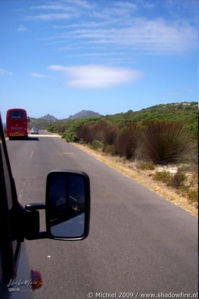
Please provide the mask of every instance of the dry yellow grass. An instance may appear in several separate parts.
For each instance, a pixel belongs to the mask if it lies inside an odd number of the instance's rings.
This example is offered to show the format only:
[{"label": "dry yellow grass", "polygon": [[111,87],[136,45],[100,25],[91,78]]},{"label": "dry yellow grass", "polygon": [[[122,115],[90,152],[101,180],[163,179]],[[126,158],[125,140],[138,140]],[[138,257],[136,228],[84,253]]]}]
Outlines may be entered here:
[{"label": "dry yellow grass", "polygon": [[136,169],[129,169],[128,164],[124,163],[121,159],[107,155],[101,152],[98,152],[89,148],[88,146],[75,143],[70,143],[74,146],[85,152],[98,160],[102,162],[126,176],[131,178],[137,182],[145,186],[149,189],[155,192],[159,195],[170,201],[174,204],[180,207],[189,212],[194,216],[198,216],[198,210],[196,206],[190,202],[187,198],[180,195],[175,192],[175,190],[166,186],[162,183],[156,183],[152,178],[147,175],[147,171],[143,172]]}]

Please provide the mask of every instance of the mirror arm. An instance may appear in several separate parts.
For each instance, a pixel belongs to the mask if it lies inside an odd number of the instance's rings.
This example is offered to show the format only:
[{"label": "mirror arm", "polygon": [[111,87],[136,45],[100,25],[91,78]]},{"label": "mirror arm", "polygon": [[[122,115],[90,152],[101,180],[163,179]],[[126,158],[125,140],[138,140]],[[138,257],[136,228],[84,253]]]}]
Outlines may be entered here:
[{"label": "mirror arm", "polygon": [[32,240],[39,239],[50,238],[49,234],[46,232],[40,232],[34,235],[28,236],[26,236],[27,241],[28,240]]},{"label": "mirror arm", "polygon": [[30,204],[26,204],[25,207],[26,210],[32,211],[40,209],[46,209],[46,205],[42,203],[32,203]]},{"label": "mirror arm", "polygon": [[[31,212],[35,212],[40,213],[36,210],[46,209],[46,205],[42,203],[32,203],[30,204],[26,204],[25,206],[25,210]],[[49,238],[49,234],[46,232],[38,232],[34,234],[27,234],[25,237],[26,239],[31,240],[38,239]]]}]

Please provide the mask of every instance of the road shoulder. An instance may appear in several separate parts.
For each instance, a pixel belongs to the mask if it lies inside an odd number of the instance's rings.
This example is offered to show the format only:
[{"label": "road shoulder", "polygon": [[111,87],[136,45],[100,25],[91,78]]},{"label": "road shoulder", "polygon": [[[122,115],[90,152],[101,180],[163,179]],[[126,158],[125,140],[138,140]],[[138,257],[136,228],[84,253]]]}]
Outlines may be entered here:
[{"label": "road shoulder", "polygon": [[140,171],[132,169],[131,169],[123,163],[121,162],[119,158],[110,156],[100,152],[97,152],[88,147],[88,146],[76,143],[71,143],[72,145],[100,161],[119,172],[128,177],[143,185],[152,191],[163,197],[167,200],[171,201],[174,204],[189,212],[190,213],[195,216],[198,216],[198,210],[195,206],[190,203],[189,202],[187,198],[180,195],[170,188],[166,186],[162,183],[155,183],[153,179],[147,175],[145,175]]}]

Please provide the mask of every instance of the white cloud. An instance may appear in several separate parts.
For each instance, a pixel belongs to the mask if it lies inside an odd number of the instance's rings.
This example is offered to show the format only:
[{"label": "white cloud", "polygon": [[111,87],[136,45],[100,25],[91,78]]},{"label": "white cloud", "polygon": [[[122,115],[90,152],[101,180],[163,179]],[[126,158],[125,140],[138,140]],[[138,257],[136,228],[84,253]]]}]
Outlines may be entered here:
[{"label": "white cloud", "polygon": [[52,78],[54,77],[42,74],[36,73],[33,73],[29,74],[33,77],[38,78]]},{"label": "white cloud", "polygon": [[55,71],[59,71],[63,72],[66,78],[65,85],[72,87],[89,89],[104,88],[108,88],[127,83],[132,82],[138,79],[142,76],[141,72],[137,70],[133,70],[125,68],[108,67],[106,66],[94,65],[74,66],[70,67],[57,65],[49,66],[49,69]]},{"label": "white cloud", "polygon": [[13,72],[8,71],[4,69],[0,69],[0,75],[7,75],[12,76],[13,74]]},{"label": "white cloud", "polygon": [[136,4],[129,1],[126,2],[122,1],[124,2],[120,1],[122,2],[115,2],[115,5],[121,8],[125,8],[124,7],[127,9],[130,9],[137,10],[137,5]]},{"label": "white cloud", "polygon": [[92,2],[90,1],[91,2],[84,0],[67,0],[69,1],[64,1],[67,3],[77,5],[77,6],[82,8],[89,9],[93,8],[93,5],[89,4]]},{"label": "white cloud", "polygon": [[48,4],[50,5],[46,5],[32,6],[29,8],[32,10],[63,10],[61,11],[66,10],[68,11],[70,8],[70,7],[58,4]]},{"label": "white cloud", "polygon": [[71,18],[71,14],[69,13],[48,13],[46,14],[41,14],[30,17],[27,17],[27,19],[31,19],[44,20],[48,20],[46,21],[52,20],[56,20],[67,19]]},{"label": "white cloud", "polygon": [[[41,13],[30,16],[27,16],[26,19],[31,20],[41,20],[45,21],[58,20],[68,19],[80,16],[81,12],[79,8],[74,6],[75,2],[71,3],[61,3],[61,2],[58,4],[49,4],[36,6],[32,6],[31,5],[30,10],[34,11],[38,11]],[[80,1],[78,2],[82,2],[82,6],[86,5],[86,1],[84,4],[84,1]]]},{"label": "white cloud", "polygon": [[64,71],[68,68],[67,67],[56,65],[52,65],[48,67],[48,69],[56,71]]},{"label": "white cloud", "polygon": [[[193,20],[184,18],[179,11],[180,9],[179,0],[173,0],[175,3],[171,7],[178,7],[178,13],[175,18],[168,18],[168,5],[172,0],[168,0],[166,5],[160,6],[160,12],[164,7],[165,13],[164,17],[159,17],[156,13],[152,18],[149,12],[149,15],[141,16],[141,9],[155,9],[157,5],[152,1],[139,0],[139,1],[122,0],[107,2],[102,6],[96,1],[91,2],[84,0],[63,0],[56,3],[48,1],[45,5],[33,6],[29,7],[33,15],[25,17],[29,20],[53,21],[57,20],[69,20],[69,22],[64,22],[52,24],[51,28],[61,30],[58,34],[53,31],[50,37],[54,44],[65,43],[70,48],[72,44],[74,47],[89,46],[91,45],[97,48],[106,47],[117,49],[119,48],[126,49],[132,52],[142,51],[142,54],[167,55],[176,55],[197,49],[197,27]],[[195,6],[191,5],[190,11],[193,11]],[[185,1],[187,6],[190,1]]]},{"label": "white cloud", "polygon": [[20,25],[17,29],[18,32],[23,32],[28,30],[27,27],[23,26],[25,25]]},{"label": "white cloud", "polygon": [[80,44],[108,45],[112,45],[125,48],[128,48],[132,50],[141,50],[145,52],[159,54],[177,54],[197,47],[197,30],[193,27],[186,23],[169,23],[162,19],[148,20],[142,18],[138,18],[133,20],[131,25],[119,28],[89,28],[84,28],[77,30],[73,30],[65,32],[57,36],[57,39],[76,41],[80,40]]},{"label": "white cloud", "polygon": [[57,29],[68,29],[85,28],[102,27],[109,25],[110,25],[113,23],[110,21],[99,22],[95,21],[89,21],[91,22],[87,22],[81,23],[83,22],[73,24],[61,25],[53,25],[52,28]]}]

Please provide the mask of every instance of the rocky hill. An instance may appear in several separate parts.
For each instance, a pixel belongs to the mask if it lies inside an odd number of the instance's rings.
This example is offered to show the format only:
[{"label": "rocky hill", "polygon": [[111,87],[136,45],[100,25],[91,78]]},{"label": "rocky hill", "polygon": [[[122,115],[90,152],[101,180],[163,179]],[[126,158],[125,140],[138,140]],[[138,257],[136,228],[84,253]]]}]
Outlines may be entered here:
[{"label": "rocky hill", "polygon": [[85,110],[80,111],[80,112],[73,115],[69,116],[69,118],[63,120],[59,120],[53,116],[49,114],[47,114],[42,117],[38,118],[34,118],[30,117],[29,128],[36,127],[40,129],[48,127],[48,125],[52,124],[58,121],[59,122],[65,121],[69,120],[82,119],[94,116],[101,116],[100,114],[95,112],[86,110]]},{"label": "rocky hill", "polygon": [[72,119],[70,120],[77,119],[81,119],[90,117],[95,116],[101,116],[100,114],[89,110],[84,110],[80,111],[80,112],[70,116],[69,117],[68,119]]},{"label": "rocky hill", "polygon": [[47,114],[40,118],[41,119],[42,119],[50,121],[55,121],[58,119],[53,116],[49,114]]}]

